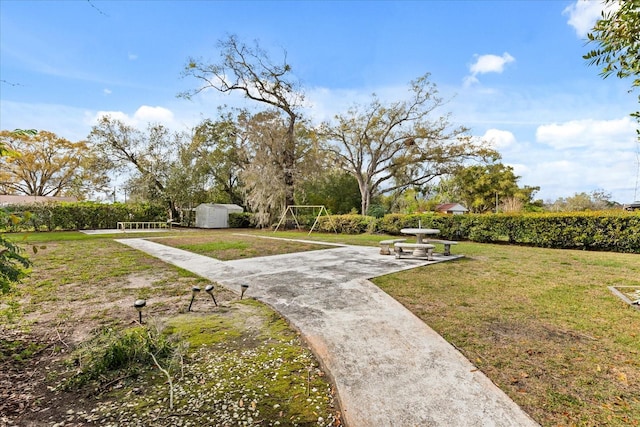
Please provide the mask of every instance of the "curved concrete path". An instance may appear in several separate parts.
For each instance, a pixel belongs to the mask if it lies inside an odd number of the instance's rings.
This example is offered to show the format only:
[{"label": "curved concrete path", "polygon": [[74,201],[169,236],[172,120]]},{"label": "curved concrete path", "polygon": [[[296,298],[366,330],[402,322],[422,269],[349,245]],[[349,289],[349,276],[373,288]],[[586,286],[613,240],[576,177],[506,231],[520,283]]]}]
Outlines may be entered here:
[{"label": "curved concrete path", "polygon": [[[458,351],[413,314],[366,279],[432,263],[407,259],[396,260],[393,256],[381,256],[377,247],[341,246],[323,250],[223,262],[204,256],[141,239],[121,239],[120,242],[218,283],[239,294],[241,283],[250,285],[245,295],[257,299],[273,307],[298,329],[334,380],[343,412],[343,421],[350,427],[403,426],[537,426],[534,421]],[[453,258],[437,257],[435,263]]]}]

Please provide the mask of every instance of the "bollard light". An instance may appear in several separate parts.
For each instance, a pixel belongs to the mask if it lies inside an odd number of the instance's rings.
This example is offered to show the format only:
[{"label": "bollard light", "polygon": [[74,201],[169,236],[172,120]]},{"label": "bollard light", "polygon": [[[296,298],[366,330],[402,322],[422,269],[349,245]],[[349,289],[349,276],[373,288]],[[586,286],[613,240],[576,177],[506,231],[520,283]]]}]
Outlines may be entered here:
[{"label": "bollard light", "polygon": [[138,311],[139,315],[139,323],[142,324],[142,310],[146,305],[146,300],[141,299],[134,301],[134,308]]},{"label": "bollard light", "polygon": [[212,298],[215,305],[217,306],[217,302],[216,301],[213,293],[214,289],[214,286],[211,284],[206,286],[205,290]]},{"label": "bollard light", "polygon": [[188,308],[188,311],[191,311],[191,308],[194,300],[196,296],[200,291],[200,288],[196,286],[195,285],[192,289],[192,296],[191,301]]},{"label": "bollard light", "polygon": [[240,299],[242,300],[244,294],[248,288],[250,286],[247,284],[242,284],[241,287],[241,297]]}]

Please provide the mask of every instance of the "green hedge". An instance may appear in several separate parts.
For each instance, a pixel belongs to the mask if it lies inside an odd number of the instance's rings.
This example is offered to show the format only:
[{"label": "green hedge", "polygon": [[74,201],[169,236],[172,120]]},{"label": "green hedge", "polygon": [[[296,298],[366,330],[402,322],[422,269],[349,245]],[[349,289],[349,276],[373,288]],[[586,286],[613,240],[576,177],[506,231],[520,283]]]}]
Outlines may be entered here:
[{"label": "green hedge", "polygon": [[[605,211],[601,212],[546,213],[467,215],[415,214],[408,215],[389,214],[379,219],[367,216],[355,215],[332,216],[331,219],[341,233],[354,234],[369,232],[377,232],[385,234],[399,235],[402,228],[414,227],[433,228],[439,229],[441,238],[456,240],[467,240],[485,243],[508,243],[553,248],[640,253],[640,213],[617,211]],[[328,218],[324,217],[320,219],[320,231],[333,231]]]},{"label": "green hedge", "polygon": [[242,213],[230,213],[229,215],[228,222],[229,228],[248,228],[257,226],[253,213],[244,212]]},{"label": "green hedge", "polygon": [[345,215],[341,215],[323,216],[319,218],[316,230],[322,232],[334,232],[334,226],[337,233],[352,234],[360,234],[368,232],[371,233],[376,232],[377,221],[375,217],[352,214],[347,214]]},{"label": "green hedge", "polygon": [[121,203],[105,204],[93,202],[62,202],[60,203],[36,203],[25,205],[10,205],[2,208],[7,214],[23,219],[18,223],[6,222],[0,225],[0,230],[7,231],[45,231],[68,230],[97,229],[115,229],[119,221],[166,221],[167,215],[164,207],[150,204],[125,204]]}]

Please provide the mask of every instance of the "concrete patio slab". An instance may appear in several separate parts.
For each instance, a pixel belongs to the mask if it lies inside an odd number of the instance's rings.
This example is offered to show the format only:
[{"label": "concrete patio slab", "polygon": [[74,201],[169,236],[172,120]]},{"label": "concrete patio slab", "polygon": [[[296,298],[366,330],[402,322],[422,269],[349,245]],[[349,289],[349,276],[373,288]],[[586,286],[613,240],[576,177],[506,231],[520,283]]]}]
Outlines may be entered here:
[{"label": "concrete patio slab", "polygon": [[352,427],[401,426],[536,426],[535,422],[459,352],[408,310],[370,282],[369,278],[456,258],[437,255],[433,262],[411,259],[396,259],[392,256],[380,256],[378,247],[342,246],[329,249],[224,262],[142,239],[120,239],[118,241],[211,280],[239,293],[241,284],[249,284],[246,294],[270,305],[298,329],[334,380],[346,425]]}]

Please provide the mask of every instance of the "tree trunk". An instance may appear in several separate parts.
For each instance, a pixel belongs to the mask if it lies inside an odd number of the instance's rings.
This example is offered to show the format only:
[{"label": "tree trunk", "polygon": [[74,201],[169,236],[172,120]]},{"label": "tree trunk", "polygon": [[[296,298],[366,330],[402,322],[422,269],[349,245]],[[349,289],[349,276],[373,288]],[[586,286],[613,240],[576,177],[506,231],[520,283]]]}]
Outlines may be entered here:
[{"label": "tree trunk", "polygon": [[295,180],[294,176],[296,143],[295,138],[295,114],[289,113],[289,124],[286,137],[287,139],[286,148],[283,154],[284,160],[284,173],[285,195],[285,206],[295,205],[294,194],[294,188]]},{"label": "tree trunk", "polygon": [[370,194],[371,193],[369,183],[365,181],[362,176],[356,176],[356,177],[361,195],[361,215],[365,215],[369,208],[370,200],[371,199]]}]

